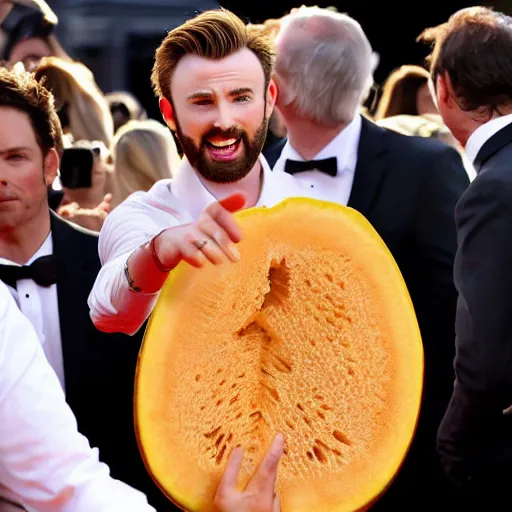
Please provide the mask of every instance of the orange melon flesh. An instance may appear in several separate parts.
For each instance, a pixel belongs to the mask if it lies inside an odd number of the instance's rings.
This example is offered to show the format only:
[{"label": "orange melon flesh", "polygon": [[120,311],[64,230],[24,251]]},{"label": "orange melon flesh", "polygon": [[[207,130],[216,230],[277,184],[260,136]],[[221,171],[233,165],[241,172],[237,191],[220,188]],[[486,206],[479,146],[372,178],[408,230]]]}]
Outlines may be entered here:
[{"label": "orange melon flesh", "polygon": [[239,484],[243,488],[278,432],[285,436],[286,452],[279,465],[277,487],[283,512],[338,512],[363,510],[384,491],[401,465],[414,433],[421,399],[423,371],[423,351],[416,318],[404,281],[388,249],[365,218],[350,208],[310,199],[292,198],[272,208],[254,208],[236,214],[244,235],[239,263],[195,269],[183,263],[169,275],[150,320],[139,359],[136,383],[135,408],[139,445],[149,471],[168,497],[186,511],[208,511],[230,452],[237,445],[244,447],[245,455]]}]

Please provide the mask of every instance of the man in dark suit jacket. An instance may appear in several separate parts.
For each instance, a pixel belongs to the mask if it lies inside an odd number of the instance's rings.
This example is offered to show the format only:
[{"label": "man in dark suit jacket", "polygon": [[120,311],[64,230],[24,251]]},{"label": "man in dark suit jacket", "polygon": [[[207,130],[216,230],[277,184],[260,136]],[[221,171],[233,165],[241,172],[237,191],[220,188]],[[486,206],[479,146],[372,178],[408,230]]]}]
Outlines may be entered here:
[{"label": "man in dark suit jacket", "polygon": [[79,431],[86,436],[93,447],[99,448],[101,460],[110,467],[112,476],[147,494],[149,503],[159,511],[175,509],[158,489],[146,471],[139,452],[133,424],[133,401],[134,379],[138,355],[145,327],[132,337],[117,333],[108,334],[97,330],[90,319],[87,299],[101,266],[98,254],[98,234],[79,227],[51,213],[51,228],[56,266],[56,279],[64,366],[66,399],[76,417]]},{"label": "man in dark suit jacket", "polygon": [[439,430],[438,448],[445,471],[460,486],[467,501],[465,509],[483,510],[504,509],[502,501],[508,499],[512,472],[512,330],[512,236],[512,51],[512,18],[485,8],[476,8],[455,13],[445,25],[425,31],[423,39],[434,41],[435,47],[431,64],[439,110],[446,124],[465,148],[469,160],[474,163],[477,175],[457,205],[455,217],[459,244],[455,262],[455,283],[459,293],[456,321],[456,351],[455,368],[456,380],[449,406]]},{"label": "man in dark suit jacket", "polygon": [[120,334],[106,334],[97,330],[90,319],[87,299],[100,269],[97,234],[80,228],[63,220],[49,210],[47,188],[55,178],[59,166],[58,146],[62,135],[50,94],[31,75],[11,72],[0,68],[0,260],[0,279],[7,284],[20,309],[31,321],[41,341],[45,354],[60,380],[68,402],[77,420],[79,430],[99,452],[100,459],[109,465],[112,475],[146,494],[150,503],[160,511],[175,509],[152,481],[145,468],[137,446],[133,423],[133,388],[137,359],[143,333],[142,329],[133,337]]},{"label": "man in dark suit jacket", "polygon": [[288,138],[266,151],[265,155],[274,172],[290,172],[305,187],[305,194],[348,205],[365,215],[390,249],[404,277],[416,311],[422,335],[425,355],[425,382],[421,413],[414,441],[404,464],[393,484],[372,510],[427,510],[447,504],[446,493],[451,488],[441,469],[436,451],[436,432],[449,399],[453,385],[454,329],[456,292],[453,281],[453,263],[456,250],[456,234],[453,216],[455,205],[470,182],[459,153],[453,148],[439,141],[403,135],[384,129],[357,113],[371,77],[371,47],[358,23],[343,14],[305,8],[290,16],[278,40],[275,78],[280,92],[276,103],[288,128]]}]

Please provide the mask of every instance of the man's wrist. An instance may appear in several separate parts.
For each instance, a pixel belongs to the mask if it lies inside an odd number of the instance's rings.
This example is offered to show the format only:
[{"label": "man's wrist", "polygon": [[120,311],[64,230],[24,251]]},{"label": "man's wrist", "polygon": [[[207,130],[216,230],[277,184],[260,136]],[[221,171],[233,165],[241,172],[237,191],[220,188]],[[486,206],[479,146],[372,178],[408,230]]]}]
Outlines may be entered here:
[{"label": "man's wrist", "polygon": [[[124,272],[128,287],[132,291],[136,293],[155,293],[158,291],[146,291],[137,283],[133,276],[133,273],[138,274],[138,272],[133,272],[131,261],[136,260],[136,265],[142,264],[145,265],[153,265],[160,275],[165,274],[165,277],[172,269],[164,267],[158,256],[157,247],[156,248],[157,239],[164,230],[163,230],[148,241],[139,247],[127,258],[124,268]],[[154,270],[149,274],[155,274]],[[140,252],[146,253],[143,256]]]},{"label": "man's wrist", "polygon": [[131,275],[129,267],[129,262],[131,255],[127,258],[124,268],[124,273],[126,280],[127,281],[129,290],[136,293],[142,293],[142,288],[136,285]]},{"label": "man's wrist", "polygon": [[169,273],[173,268],[168,268],[163,265],[158,255],[157,246],[158,240],[160,236],[167,229],[164,229],[150,240],[148,244],[149,248],[151,252],[153,261],[156,267],[160,272],[165,273]]}]

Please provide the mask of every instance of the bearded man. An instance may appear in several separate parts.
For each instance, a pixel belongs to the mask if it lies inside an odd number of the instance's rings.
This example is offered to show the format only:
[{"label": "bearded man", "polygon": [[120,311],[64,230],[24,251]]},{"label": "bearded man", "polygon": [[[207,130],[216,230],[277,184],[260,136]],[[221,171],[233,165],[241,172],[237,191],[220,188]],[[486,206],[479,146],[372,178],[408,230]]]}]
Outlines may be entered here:
[{"label": "bearded man", "polygon": [[170,32],[157,50],[152,79],[163,117],[171,130],[175,131],[184,152],[184,159],[175,179],[160,180],[147,192],[135,192],[108,216],[99,235],[99,251],[102,267],[89,298],[90,315],[97,328],[106,332],[136,333],[151,312],[160,290],[170,271],[182,260],[197,267],[229,261],[236,263],[238,256],[235,244],[241,240],[241,233],[231,213],[239,209],[257,206],[271,207],[287,197],[303,195],[292,176],[283,173],[273,174],[261,153],[278,90],[272,80],[274,54],[271,43],[256,31],[251,31],[238,17],[226,10],[211,10],[198,15]]}]

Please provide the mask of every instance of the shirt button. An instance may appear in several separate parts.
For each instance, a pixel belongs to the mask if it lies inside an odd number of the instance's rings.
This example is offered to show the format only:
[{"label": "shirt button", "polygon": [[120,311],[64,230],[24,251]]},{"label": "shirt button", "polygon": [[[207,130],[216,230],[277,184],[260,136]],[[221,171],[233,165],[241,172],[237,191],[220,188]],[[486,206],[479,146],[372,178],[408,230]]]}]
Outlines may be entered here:
[{"label": "shirt button", "polygon": [[29,298],[29,294],[28,293],[24,296],[27,298]]}]

